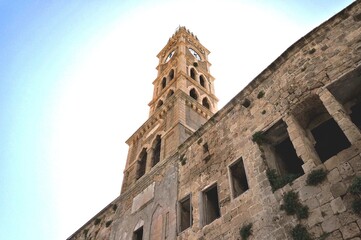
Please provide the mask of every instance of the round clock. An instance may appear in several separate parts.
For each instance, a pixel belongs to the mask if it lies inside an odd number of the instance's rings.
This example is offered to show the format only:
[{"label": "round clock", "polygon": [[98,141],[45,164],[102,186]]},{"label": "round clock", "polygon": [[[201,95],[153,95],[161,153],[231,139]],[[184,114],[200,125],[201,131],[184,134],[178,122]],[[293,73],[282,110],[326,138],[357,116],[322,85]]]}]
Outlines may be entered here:
[{"label": "round clock", "polygon": [[191,48],[189,48],[189,50],[194,57],[198,60],[202,60],[201,59],[199,55],[196,51]]},{"label": "round clock", "polygon": [[165,61],[165,64],[167,62],[172,58],[174,54],[174,49],[173,51],[169,53]]}]

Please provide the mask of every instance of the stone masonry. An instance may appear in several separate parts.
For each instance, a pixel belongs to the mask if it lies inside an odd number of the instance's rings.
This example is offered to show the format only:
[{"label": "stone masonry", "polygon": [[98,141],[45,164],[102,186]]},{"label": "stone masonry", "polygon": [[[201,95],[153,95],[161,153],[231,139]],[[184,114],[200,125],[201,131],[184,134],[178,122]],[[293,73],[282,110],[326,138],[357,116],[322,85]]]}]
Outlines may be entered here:
[{"label": "stone masonry", "polygon": [[[179,85],[171,85],[175,94],[168,100],[162,96],[169,92],[156,90],[151,105],[151,114],[149,120],[128,140],[130,147],[122,194],[67,239],[105,239],[118,240],[145,239],[242,239],[240,231],[245,225],[252,224],[249,240],[274,239],[294,239],[291,232],[299,225],[314,239],[361,240],[361,216],[352,210],[352,203],[359,198],[350,193],[349,187],[361,172],[361,2],[356,1],[302,38],[290,47],[231,100],[227,105],[217,112],[213,86],[205,87],[201,78],[194,80],[192,67],[197,71],[197,76],[204,74],[206,80],[214,80],[209,73],[208,50],[198,43],[198,39],[183,27],[171,38],[178,40],[171,46],[171,40],[160,54],[159,76],[155,82],[155,86],[161,85],[163,71],[167,74],[171,68],[167,64],[173,64],[175,72],[174,81]],[[308,216],[302,217],[286,214],[285,196],[291,192],[296,193],[299,210],[303,206],[308,209]],[[327,178],[315,185],[306,184],[307,178],[316,170],[324,170]],[[279,179],[291,179],[275,188],[270,171]],[[176,137],[172,140],[170,151],[166,150],[166,138],[173,130]],[[148,144],[144,170],[142,170],[142,151],[144,144]],[[149,162],[160,150],[160,161],[153,166]],[[160,148],[155,147],[152,142],[156,135],[161,136]],[[197,50],[199,55],[185,51],[186,47]],[[138,178],[139,171],[143,174]]]}]

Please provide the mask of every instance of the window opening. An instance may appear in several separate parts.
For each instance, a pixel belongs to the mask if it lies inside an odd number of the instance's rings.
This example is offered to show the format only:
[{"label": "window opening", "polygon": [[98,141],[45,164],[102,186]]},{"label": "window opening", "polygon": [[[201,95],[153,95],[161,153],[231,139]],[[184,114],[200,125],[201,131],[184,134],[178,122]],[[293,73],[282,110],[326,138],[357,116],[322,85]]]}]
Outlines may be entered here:
[{"label": "window opening", "polygon": [[303,167],[302,169],[303,161],[298,156],[294,147],[288,135],[286,123],[282,120],[280,120],[264,133],[265,143],[262,145],[264,150],[267,164],[270,169],[275,169],[278,174],[283,177],[288,178],[293,178],[304,174]]},{"label": "window opening", "polygon": [[170,90],[167,95],[167,98],[171,97],[174,93],[174,91],[172,90]]},{"label": "window opening", "polygon": [[138,161],[138,167],[137,176],[137,180],[143,176],[145,174],[146,168],[147,153],[146,149],[143,149],[140,155],[140,159]]},{"label": "window opening", "polygon": [[190,195],[189,195],[179,202],[180,220],[180,224],[179,228],[180,232],[181,232],[185,230],[190,227],[191,227],[192,223],[193,223],[192,214],[191,200]]},{"label": "window opening", "polygon": [[315,149],[319,156],[321,161],[323,162],[335,155],[341,151],[351,146],[350,142],[348,140],[338,125],[332,117],[311,130],[311,132],[316,142]]},{"label": "window opening", "polygon": [[172,80],[174,79],[174,70],[172,69],[169,74],[169,79]]},{"label": "window opening", "polygon": [[202,105],[208,109],[210,109],[210,105],[208,99],[206,98],[205,97],[202,101]]},{"label": "window opening", "polygon": [[220,217],[220,213],[219,202],[218,198],[217,185],[214,185],[208,189],[203,192],[203,202],[204,206],[203,219],[204,225],[206,225],[212,222],[216,219]]},{"label": "window opening", "polygon": [[166,86],[166,80],[165,76],[162,80],[162,88],[163,90]]},{"label": "window opening", "polygon": [[195,80],[195,78],[196,74],[194,69],[192,68],[191,67],[190,74],[191,78]]},{"label": "window opening", "polygon": [[152,167],[156,165],[160,160],[161,144],[161,139],[159,135],[156,138],[154,147],[153,151],[152,162]]},{"label": "window opening", "polygon": [[163,105],[163,101],[161,100],[160,100],[157,105],[157,108],[161,107]]},{"label": "window opening", "polygon": [[288,174],[299,175],[303,175],[304,173],[302,166],[303,165],[303,161],[298,157],[293,145],[288,136],[286,139],[285,139],[274,147],[276,155],[280,159],[279,164],[280,165],[282,170],[281,174],[284,175]]},{"label": "window opening", "polygon": [[201,75],[200,78],[200,85],[203,87],[205,87],[205,80],[203,75]]},{"label": "window opening", "polygon": [[356,104],[352,107],[351,108],[351,112],[350,117],[352,122],[361,130],[361,100],[360,102]]},{"label": "window opening", "polygon": [[233,197],[234,199],[249,189],[249,187],[243,162],[243,161],[242,157],[240,159],[231,165],[229,167],[231,180],[231,184]]},{"label": "window opening", "polygon": [[190,95],[193,99],[197,100],[198,99],[198,95],[195,89],[194,88],[190,90]]},{"label": "window opening", "polygon": [[143,240],[143,226],[141,227],[135,231],[134,230],[133,236],[133,240]]}]

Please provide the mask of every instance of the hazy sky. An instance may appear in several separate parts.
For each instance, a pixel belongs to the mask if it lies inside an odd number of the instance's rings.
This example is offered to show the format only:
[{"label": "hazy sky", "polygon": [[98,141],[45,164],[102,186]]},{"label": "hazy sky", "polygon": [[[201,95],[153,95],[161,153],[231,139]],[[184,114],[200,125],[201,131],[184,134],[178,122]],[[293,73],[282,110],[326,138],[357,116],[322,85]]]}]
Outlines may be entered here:
[{"label": "hazy sky", "polygon": [[304,35],[352,2],[348,0],[258,0],[185,0],[155,1],[115,0],[0,0],[0,195],[0,238],[10,240],[24,239],[31,240],[60,240],[68,237],[116,197],[120,191],[123,170],[127,154],[126,140],[148,119],[148,104],[152,97],[153,86],[152,81],[156,78],[157,54],[164,46],[179,25],[185,26],[197,35],[202,44],[210,50],[211,73],[216,78],[215,89],[220,109],[249,82],[292,44]]}]

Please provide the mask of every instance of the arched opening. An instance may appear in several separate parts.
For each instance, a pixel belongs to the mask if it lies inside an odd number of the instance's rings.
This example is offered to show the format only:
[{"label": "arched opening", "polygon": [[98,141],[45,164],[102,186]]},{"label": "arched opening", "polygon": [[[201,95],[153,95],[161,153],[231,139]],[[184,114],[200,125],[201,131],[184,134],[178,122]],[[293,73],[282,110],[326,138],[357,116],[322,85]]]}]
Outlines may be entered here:
[{"label": "arched opening", "polygon": [[193,87],[190,91],[190,93],[189,93],[192,98],[196,100],[198,99],[198,95],[195,89]]},{"label": "arched opening", "polygon": [[172,90],[170,90],[167,95],[167,98],[171,97],[174,93],[174,91]]},{"label": "arched opening", "polygon": [[146,148],[143,148],[143,149],[140,155],[138,162],[137,172],[136,177],[137,180],[143,176],[145,174],[146,168],[147,152]]},{"label": "arched opening", "polygon": [[190,73],[191,78],[195,80],[196,76],[196,73],[194,68],[191,68]]},{"label": "arched opening", "polygon": [[169,74],[169,80],[175,79],[174,78],[174,69],[172,69]]},{"label": "arched opening", "polygon": [[159,101],[156,108],[158,108],[162,106],[163,105],[163,101],[161,100],[159,100]]},{"label": "arched opening", "polygon": [[205,88],[205,79],[203,75],[200,75],[200,80],[199,78],[200,82],[200,85]]},{"label": "arched opening", "polygon": [[206,98],[205,97],[202,101],[202,105],[208,109],[210,109],[210,105],[208,99]]},{"label": "arched opening", "polygon": [[154,145],[153,143],[153,148],[152,163],[152,167],[156,165],[160,160],[161,144],[161,139],[160,135],[158,135],[155,140]]},{"label": "arched opening", "polygon": [[166,86],[166,80],[165,76],[162,80],[162,88],[163,90]]}]

